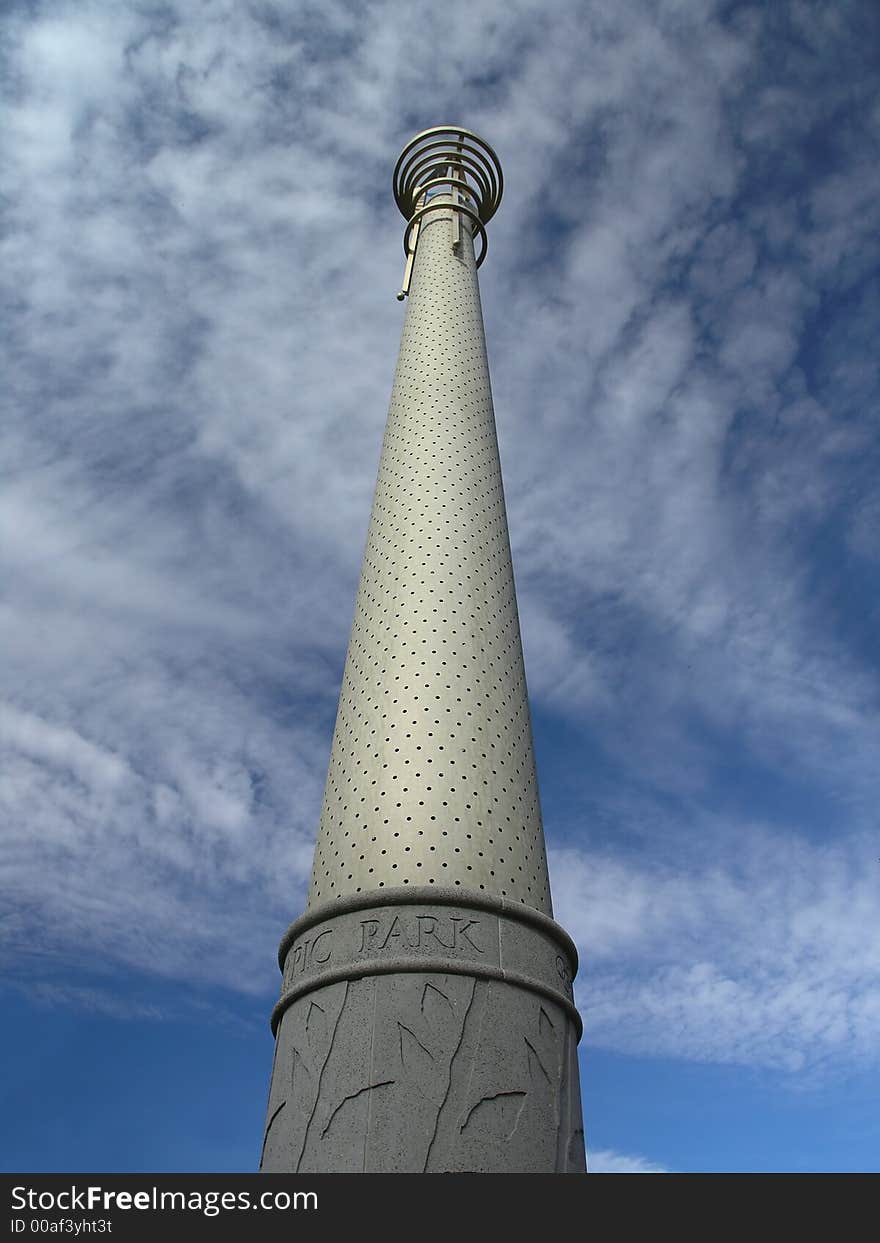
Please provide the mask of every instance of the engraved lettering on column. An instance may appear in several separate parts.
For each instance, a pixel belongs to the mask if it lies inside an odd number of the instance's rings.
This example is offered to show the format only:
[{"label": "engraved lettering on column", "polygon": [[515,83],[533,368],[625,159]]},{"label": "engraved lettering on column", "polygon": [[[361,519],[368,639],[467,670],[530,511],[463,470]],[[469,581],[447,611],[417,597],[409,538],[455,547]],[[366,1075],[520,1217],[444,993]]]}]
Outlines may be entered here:
[{"label": "engraved lettering on column", "polygon": [[368,943],[372,943],[378,932],[380,925],[380,921],[375,919],[360,920],[361,940],[357,952],[363,952],[367,947]]},{"label": "engraved lettering on column", "polygon": [[566,992],[569,996],[573,995],[571,976],[568,966],[561,955],[557,955],[555,960],[557,973],[561,981]]},{"label": "engraved lettering on column", "polygon": [[332,935],[332,929],[325,929],[314,938],[311,949],[311,958],[313,963],[322,964],[329,960],[332,954],[332,943],[322,947],[321,955],[319,954],[318,949],[320,943],[323,939]]},{"label": "engraved lettering on column", "polygon": [[[477,927],[481,921],[475,920],[471,920],[464,922],[464,917],[458,916],[451,916],[450,918],[453,924],[453,942],[454,948],[459,948],[459,941],[465,941],[478,953],[483,954],[485,951],[480,948],[472,939],[468,930]],[[463,928],[457,927],[461,923],[465,923]]]},{"label": "engraved lettering on column", "polygon": [[332,956],[332,929],[326,927],[316,935],[295,944],[289,953],[285,964],[284,979],[285,987],[289,986],[295,977],[303,974],[311,968],[327,963]]},{"label": "engraved lettering on column", "polygon": [[444,949],[451,949],[455,947],[454,939],[450,942],[444,941],[436,930],[438,922],[436,916],[424,915],[417,915],[417,945],[421,945],[424,938],[433,937]]},{"label": "engraved lettering on column", "polygon": [[405,928],[400,917],[396,915],[393,920],[387,933],[379,948],[384,949],[388,946],[390,940],[393,938],[402,946],[406,947],[407,949],[412,948],[405,934]]}]

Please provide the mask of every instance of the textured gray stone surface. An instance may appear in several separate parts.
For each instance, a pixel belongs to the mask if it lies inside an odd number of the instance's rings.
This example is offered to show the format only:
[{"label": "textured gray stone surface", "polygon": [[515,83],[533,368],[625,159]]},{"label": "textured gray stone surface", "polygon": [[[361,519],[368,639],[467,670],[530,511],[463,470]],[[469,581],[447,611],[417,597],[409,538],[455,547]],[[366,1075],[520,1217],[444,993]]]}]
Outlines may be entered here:
[{"label": "textured gray stone surface", "polygon": [[[421,966],[436,971],[508,980],[568,1007],[573,1007],[571,982],[576,968],[576,950],[568,937],[549,917],[506,901],[477,894],[463,895],[452,889],[426,887],[354,897],[311,911],[293,925],[282,943],[279,958],[283,973],[281,997],[272,1024],[295,997],[316,987],[359,975],[414,971]],[[579,1031],[579,1018],[572,1008],[572,1015]]]},{"label": "textured gray stone surface", "polygon": [[576,968],[568,938],[548,920],[523,920],[522,909],[437,902],[433,893],[414,893],[412,902],[387,906],[366,905],[334,916],[332,906],[291,939],[286,955],[282,996],[275,1013],[278,1024],[277,1048],[261,1165],[264,1171],[479,1172],[583,1172],[585,1166],[576,1050],[579,1029],[571,998],[571,979]]}]

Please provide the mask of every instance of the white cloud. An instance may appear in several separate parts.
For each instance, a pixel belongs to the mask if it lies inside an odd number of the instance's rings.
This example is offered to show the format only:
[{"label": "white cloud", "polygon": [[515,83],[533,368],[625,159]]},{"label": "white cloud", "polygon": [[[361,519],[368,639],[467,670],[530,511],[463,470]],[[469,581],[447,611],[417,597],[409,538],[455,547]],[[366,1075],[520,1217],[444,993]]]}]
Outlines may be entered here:
[{"label": "white cloud", "polygon": [[588,1154],[588,1171],[593,1174],[660,1174],[670,1172],[666,1168],[639,1156],[624,1155],[612,1150],[591,1150]]},{"label": "white cloud", "polygon": [[551,860],[555,913],[582,949],[578,993],[588,1045],[646,1054],[816,1072],[877,1060],[876,1026],[880,1010],[880,947],[866,932],[879,918],[876,851],[870,839],[813,845],[799,836],[748,825],[694,820],[676,840],[664,834],[667,861],[612,858],[571,849],[552,853]]},{"label": "white cloud", "polygon": [[69,773],[98,791],[104,790],[110,792],[117,790],[126,778],[132,775],[126,765],[110,752],[92,744],[72,729],[55,727],[31,714],[19,712],[0,702],[0,745],[12,748],[40,763],[45,763]]},{"label": "white cloud", "polygon": [[[536,706],[591,732],[608,772],[660,830],[637,861],[621,847],[596,848],[587,815],[555,899],[583,946],[589,1038],[624,1048],[777,1065],[868,1054],[876,970],[857,923],[874,915],[864,846],[876,809],[876,672],[815,586],[829,576],[822,538],[845,511],[841,556],[868,567],[876,504],[860,480],[871,462],[876,307],[866,283],[880,235],[868,140],[878,124],[871,79],[860,73],[852,16],[812,4],[797,6],[798,39],[781,38],[774,14],[671,3],[559,4],[550,19],[534,2],[348,5],[127,7],[96,1],[17,9],[5,24],[2,292],[4,320],[0,639],[5,655],[1,878],[15,916],[7,961],[34,949],[43,964],[94,957],[168,975],[273,988],[272,942],[302,900],[399,330],[400,225],[388,185],[399,146],[420,127],[459,116],[499,148],[508,185],[483,272],[483,291],[530,687]],[[718,821],[724,771],[760,768],[835,809],[821,847],[791,812],[785,832]],[[662,810],[671,800],[717,844],[729,830],[744,856],[688,857]],[[840,108],[853,120],[835,129],[834,161],[798,154]],[[832,51],[848,70],[824,69]]]}]

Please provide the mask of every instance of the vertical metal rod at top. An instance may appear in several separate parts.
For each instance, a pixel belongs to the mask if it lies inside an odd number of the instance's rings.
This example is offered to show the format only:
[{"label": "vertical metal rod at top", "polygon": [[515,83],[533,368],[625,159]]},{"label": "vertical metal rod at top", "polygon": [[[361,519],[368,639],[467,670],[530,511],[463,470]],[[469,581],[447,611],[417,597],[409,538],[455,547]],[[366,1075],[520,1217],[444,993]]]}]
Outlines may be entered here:
[{"label": "vertical metal rod at top", "polygon": [[[409,294],[412,273],[421,222],[417,221],[413,227],[411,239],[408,249],[402,285],[397,297],[397,301],[403,301]],[[422,207],[425,201],[425,195],[421,194],[416,198],[415,205],[416,210]]]},{"label": "vertical metal rod at top", "polygon": [[[461,235],[460,231],[461,227],[460,212],[456,209],[461,199],[456,183],[451,186],[452,206],[451,220],[452,232],[452,249],[456,254],[460,248]],[[463,178],[460,163],[450,165],[450,171],[454,184]],[[456,150],[460,160],[462,153],[462,143],[465,136],[461,135]]]}]

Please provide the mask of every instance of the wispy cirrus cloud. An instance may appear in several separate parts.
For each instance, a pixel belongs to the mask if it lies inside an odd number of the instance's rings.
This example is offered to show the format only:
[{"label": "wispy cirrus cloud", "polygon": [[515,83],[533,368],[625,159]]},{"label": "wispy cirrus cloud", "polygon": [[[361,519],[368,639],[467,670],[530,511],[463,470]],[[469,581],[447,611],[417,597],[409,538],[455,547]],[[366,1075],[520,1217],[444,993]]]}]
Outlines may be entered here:
[{"label": "wispy cirrus cloud", "polygon": [[[418,128],[459,117],[499,148],[508,186],[482,281],[529,680],[535,708],[591,739],[598,807],[620,838],[547,826],[556,851],[555,904],[582,944],[588,1033],[607,1047],[782,1067],[869,1058],[877,966],[856,932],[876,911],[867,843],[876,807],[876,475],[878,202],[872,186],[879,115],[869,54],[878,21],[865,5],[559,4],[550,20],[532,4],[374,5],[132,6],[60,3],[11,7],[3,28],[3,372],[0,641],[7,657],[0,720],[5,963],[20,974],[98,957],[121,968],[271,990],[276,934],[302,901],[400,323],[400,227],[387,186],[399,146]],[[785,809],[765,817],[761,782],[773,780]]]},{"label": "wispy cirrus cloud", "polygon": [[855,1065],[876,1065],[880,1003],[880,949],[868,932],[878,915],[878,864],[874,842],[867,836],[857,842],[808,844],[800,836],[756,824],[696,823],[672,846],[667,838],[667,858],[629,856],[562,850],[551,858],[556,914],[575,936],[583,955],[579,993],[589,1045],[641,1054],[764,1067],[821,1076]]}]

